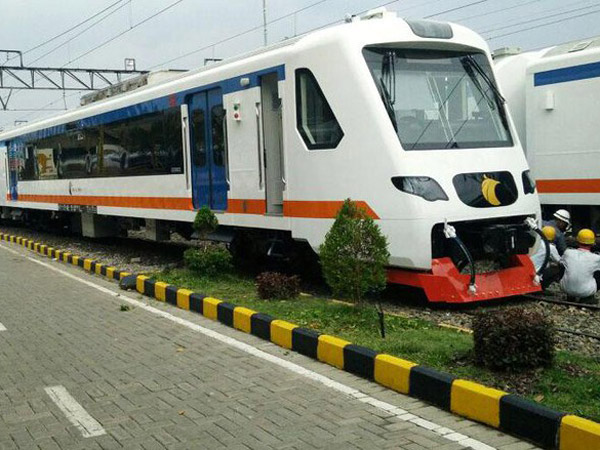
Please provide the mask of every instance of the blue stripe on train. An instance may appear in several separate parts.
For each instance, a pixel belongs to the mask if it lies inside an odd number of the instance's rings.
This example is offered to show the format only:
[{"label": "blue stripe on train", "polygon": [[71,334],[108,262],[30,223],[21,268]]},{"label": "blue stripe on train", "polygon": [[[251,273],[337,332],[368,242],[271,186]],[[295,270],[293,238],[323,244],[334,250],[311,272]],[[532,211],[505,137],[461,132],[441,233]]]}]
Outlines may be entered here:
[{"label": "blue stripe on train", "polygon": [[534,74],[534,86],[540,86],[587,79],[600,77],[600,62],[595,62],[586,64],[568,67],[541,72]]},{"label": "blue stripe on train", "polygon": [[[225,94],[260,86],[260,77],[266,74],[276,72],[279,80],[285,80],[285,65],[279,65],[205,85],[182,91],[176,93],[98,115],[85,118],[77,121],[74,130],[80,130],[89,127],[96,126],[155,112],[183,104],[191,94],[221,87],[223,94]],[[13,138],[12,140],[18,139],[26,142],[45,138],[68,131],[65,124],[40,130]],[[241,78],[247,78],[250,82],[245,87],[241,85]]]}]

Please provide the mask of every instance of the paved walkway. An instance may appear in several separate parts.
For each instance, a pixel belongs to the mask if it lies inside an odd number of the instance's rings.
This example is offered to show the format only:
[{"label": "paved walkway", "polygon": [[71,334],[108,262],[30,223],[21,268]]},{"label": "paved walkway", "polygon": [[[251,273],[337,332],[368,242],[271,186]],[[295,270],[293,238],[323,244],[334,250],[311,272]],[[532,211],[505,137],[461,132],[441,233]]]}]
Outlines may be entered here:
[{"label": "paved walkway", "polygon": [[[430,421],[461,434],[471,448],[513,450],[535,448],[527,443],[438,409],[356,377],[186,311],[130,293],[121,293],[116,285],[72,267],[41,258],[17,246],[1,242],[0,253],[0,449],[164,449],[292,449],[297,448],[354,449],[395,448],[411,450],[430,449],[458,449],[466,447],[426,428]],[[425,419],[420,425],[401,418],[395,411],[384,411],[374,399],[384,401]],[[345,386],[362,391],[364,397],[354,398],[341,392]],[[122,304],[131,306],[130,311],[121,311]]]}]

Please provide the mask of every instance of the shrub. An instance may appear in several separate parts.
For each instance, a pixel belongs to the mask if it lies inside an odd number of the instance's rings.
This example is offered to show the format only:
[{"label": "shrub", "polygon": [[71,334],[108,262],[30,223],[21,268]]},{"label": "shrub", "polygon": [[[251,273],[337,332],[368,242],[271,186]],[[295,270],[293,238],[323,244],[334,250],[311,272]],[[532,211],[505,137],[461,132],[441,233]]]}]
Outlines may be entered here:
[{"label": "shrub", "polygon": [[203,205],[198,211],[196,215],[194,220],[193,227],[201,239],[206,239],[207,235],[215,231],[218,227],[218,220],[215,214],[211,211],[209,207]]},{"label": "shrub", "polygon": [[232,257],[227,249],[214,245],[198,249],[193,248],[187,249],[184,253],[184,260],[187,267],[192,270],[198,272],[203,275],[212,276],[230,272],[232,269]]},{"label": "shrub", "polygon": [[384,289],[386,285],[386,273],[385,269],[389,256],[386,239],[381,232],[377,224],[365,212],[348,198],[337,214],[336,219],[320,248],[320,257],[324,278],[335,294],[360,303],[367,292],[378,292]]},{"label": "shrub", "polygon": [[476,364],[497,370],[515,370],[550,366],[554,360],[555,331],[552,322],[540,312],[528,310],[521,308],[512,308],[506,310],[480,313],[476,315],[473,321],[474,344]]},{"label": "shrub", "polygon": [[256,279],[258,295],[263,299],[291,299],[297,297],[300,291],[300,279],[297,275],[290,276],[275,272],[262,272]]}]

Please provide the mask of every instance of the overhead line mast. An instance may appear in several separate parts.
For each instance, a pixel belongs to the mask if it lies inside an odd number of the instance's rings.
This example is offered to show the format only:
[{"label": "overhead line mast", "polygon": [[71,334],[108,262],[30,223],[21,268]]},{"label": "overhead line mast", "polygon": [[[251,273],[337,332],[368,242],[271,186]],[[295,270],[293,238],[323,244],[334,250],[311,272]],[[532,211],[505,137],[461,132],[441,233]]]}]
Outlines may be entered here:
[{"label": "overhead line mast", "polygon": [[96,90],[103,87],[111,86],[123,82],[123,76],[148,74],[148,71],[136,70],[114,69],[72,68],[30,67],[20,65],[16,66],[0,66],[0,88],[9,90],[7,97],[0,96],[0,110],[8,111],[8,103],[14,89],[25,90],[74,90],[78,91],[87,90]]},{"label": "overhead line mast", "polygon": [[267,11],[266,0],[263,0],[263,40],[264,46],[267,46]]}]

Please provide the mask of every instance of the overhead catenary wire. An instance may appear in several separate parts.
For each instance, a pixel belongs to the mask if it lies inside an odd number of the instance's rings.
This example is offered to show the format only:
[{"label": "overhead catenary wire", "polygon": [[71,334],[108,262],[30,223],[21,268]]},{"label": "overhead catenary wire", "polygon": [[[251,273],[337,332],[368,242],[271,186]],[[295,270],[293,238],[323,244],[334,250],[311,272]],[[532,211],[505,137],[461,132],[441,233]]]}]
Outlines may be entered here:
[{"label": "overhead catenary wire", "polygon": [[[528,19],[528,20],[518,22],[514,22],[509,24],[494,28],[478,31],[482,34],[486,34],[492,32],[520,26],[521,25],[529,24],[532,22],[536,22],[547,19],[555,17],[573,13],[599,7],[598,3],[595,4],[560,12]],[[575,4],[585,3],[583,2],[577,2]],[[570,5],[573,6],[574,4]]]},{"label": "overhead catenary wire", "polygon": [[494,36],[488,37],[486,40],[490,41],[496,39],[536,29],[555,24],[582,17],[588,16],[588,17],[595,14],[600,13],[600,9],[593,11],[589,11],[585,13],[567,17],[549,22],[529,27]]},{"label": "overhead catenary wire", "polygon": [[425,18],[425,19],[435,17],[460,10],[473,6],[484,3],[488,2],[490,0],[478,0],[467,4],[452,8],[422,17]]},{"label": "overhead catenary wire", "polygon": [[[217,41],[174,58],[161,62],[149,67],[148,70],[154,69],[154,68],[165,65],[211,48],[237,38],[257,30],[262,29],[265,24],[261,24],[240,32]],[[266,25],[270,25],[295,15],[306,10],[331,0],[320,0],[293,11],[266,22]],[[394,3],[400,0],[396,0],[389,3]]]},{"label": "overhead catenary wire", "polygon": [[[140,26],[156,17],[179,4],[185,0],[177,0],[164,8],[140,21],[132,26],[128,29],[112,37],[98,45],[78,56],[72,59],[60,67],[62,68],[73,62],[74,62],[95,51],[111,42],[132,30]],[[54,103],[63,100],[63,96],[61,98],[52,103]]]},{"label": "overhead catenary wire", "polygon": [[[51,54],[60,48],[64,47],[66,45],[79,37],[92,28],[98,25],[111,16],[116,13],[120,10],[128,5],[130,5],[132,0],[128,0],[118,7],[114,9],[93,23],[65,41],[33,60],[29,62],[29,66],[30,65],[38,61]],[[119,1],[125,1],[121,0]]]},{"label": "overhead catenary wire", "polygon": [[[262,24],[245,30],[217,41],[168,60],[160,62],[148,68],[150,70],[179,60],[201,52],[263,28]],[[328,0],[321,0],[286,14],[267,22],[268,25],[278,22],[324,2]],[[424,17],[429,18],[446,13],[463,9],[489,1],[490,0],[478,0],[473,2],[433,14]],[[402,0],[392,0],[368,9],[362,10],[354,15],[360,15],[370,10],[388,6],[397,3]],[[340,19],[306,30],[303,34],[330,26],[344,21],[344,19]],[[435,3],[438,3],[442,0],[434,0],[428,2],[399,10],[404,11],[424,6]]]},{"label": "overhead catenary wire", "polygon": [[[112,8],[126,0],[118,0],[112,3],[100,11],[88,17],[82,21],[62,32],[38,44],[33,47],[22,52],[23,55],[27,54],[36,50],[54,41],[76,29]],[[7,59],[3,64],[4,65],[8,62],[16,58],[16,56]]]},{"label": "overhead catenary wire", "polygon": [[539,2],[543,0],[529,0],[531,1],[522,2],[511,6],[476,14],[464,17],[460,17],[452,20],[455,21],[467,21],[472,19],[486,16],[486,17],[497,13],[502,12],[508,11],[514,9],[521,8],[527,6],[531,4]]},{"label": "overhead catenary wire", "polygon": [[149,21],[171,9],[186,0],[176,0],[176,1],[168,5],[162,9],[155,13],[147,17],[129,28],[106,40],[94,47],[67,62],[63,67],[80,59],[112,42],[117,39]]},{"label": "overhead catenary wire", "polygon": [[[132,0],[118,0],[105,8],[82,21],[70,28],[22,53],[25,54],[31,52],[48,44],[76,29],[88,22],[108,11],[120,3],[124,3],[123,4],[102,17],[72,37],[30,62],[29,64],[36,62],[74,40],[90,29],[97,25],[118,11],[123,7],[131,3]],[[25,89],[18,89],[13,92],[17,94]],[[7,60],[7,62],[14,58],[14,57]]]}]

